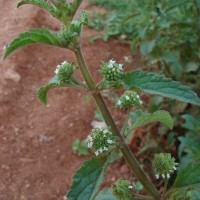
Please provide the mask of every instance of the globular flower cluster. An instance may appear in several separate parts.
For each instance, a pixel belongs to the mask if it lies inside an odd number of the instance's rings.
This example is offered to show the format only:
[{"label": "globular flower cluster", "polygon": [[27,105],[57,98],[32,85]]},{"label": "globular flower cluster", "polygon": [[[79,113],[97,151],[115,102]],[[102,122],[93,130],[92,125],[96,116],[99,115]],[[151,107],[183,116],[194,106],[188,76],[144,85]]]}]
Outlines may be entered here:
[{"label": "globular flower cluster", "polygon": [[55,73],[60,81],[60,82],[64,82],[63,83],[69,80],[71,76],[75,70],[75,68],[73,64],[74,63],[68,63],[65,61],[60,65],[58,65],[55,71]]},{"label": "globular flower cluster", "polygon": [[102,70],[101,68],[100,73],[104,75],[105,79],[108,81],[114,81],[121,80],[123,76],[123,71],[122,64],[117,64],[116,61],[112,60],[111,59],[108,63],[104,62],[102,64]]},{"label": "globular flower cluster", "polygon": [[116,138],[115,137],[112,133],[112,132],[107,129],[97,128],[95,128],[95,130],[94,128],[88,137],[87,136],[88,148],[90,148],[94,151],[96,156],[97,156],[103,153],[108,152],[111,148],[116,142]]},{"label": "globular flower cluster", "polygon": [[133,189],[133,185],[130,184],[132,183],[128,180],[122,179],[118,179],[117,181],[112,184],[112,192],[115,197],[117,197],[118,200],[127,200],[131,199],[132,196],[131,191]]},{"label": "globular flower cluster", "polygon": [[126,91],[119,99],[117,102],[117,107],[120,108],[128,108],[132,106],[138,107],[142,106],[142,101],[137,93],[132,91]]},{"label": "globular flower cluster", "polygon": [[178,164],[179,163],[176,163],[174,158],[172,157],[170,153],[158,153],[157,155],[156,153],[153,159],[153,167],[155,171],[156,175],[155,175],[158,180],[161,176],[164,180],[165,178],[169,179],[171,174],[175,172],[174,171],[178,168],[176,168]]}]

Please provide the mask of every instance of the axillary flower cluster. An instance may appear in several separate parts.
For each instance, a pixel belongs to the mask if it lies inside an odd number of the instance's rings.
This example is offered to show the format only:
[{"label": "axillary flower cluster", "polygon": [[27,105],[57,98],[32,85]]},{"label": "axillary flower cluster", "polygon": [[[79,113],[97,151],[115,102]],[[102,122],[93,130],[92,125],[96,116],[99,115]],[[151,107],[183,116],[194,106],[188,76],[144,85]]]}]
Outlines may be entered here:
[{"label": "axillary flower cluster", "polygon": [[117,181],[112,184],[112,192],[115,197],[117,197],[118,200],[130,200],[132,196],[131,190],[134,188],[130,181],[125,179],[118,179]]},{"label": "axillary flower cluster", "polygon": [[75,68],[73,64],[74,63],[67,63],[65,60],[64,62],[57,66],[55,72],[55,73],[60,81],[60,82],[64,83],[69,80],[75,70]]},{"label": "axillary flower cluster", "polygon": [[104,75],[105,79],[105,80],[110,81],[114,81],[121,80],[123,76],[123,71],[122,64],[117,64],[116,61],[112,60],[111,59],[108,63],[104,62],[102,64],[102,70],[101,68],[100,73]]},{"label": "axillary flower cluster", "polygon": [[171,174],[174,173],[174,172],[177,168],[178,163],[176,163],[174,158],[172,157],[170,153],[158,153],[160,154],[155,154],[153,160],[153,167],[156,173],[156,175],[155,175],[158,180],[161,176],[164,180],[165,178],[169,179]]},{"label": "axillary flower cluster", "polygon": [[107,129],[97,128],[96,128],[92,130],[90,134],[87,138],[88,146],[88,148],[90,148],[94,151],[96,156],[97,156],[103,153],[107,152],[111,149],[114,144],[116,144],[116,138],[112,133],[112,132]]},{"label": "axillary flower cluster", "polygon": [[142,101],[137,93],[132,91],[126,91],[119,99],[117,102],[117,107],[120,108],[127,108],[133,106],[138,107],[142,106]]}]

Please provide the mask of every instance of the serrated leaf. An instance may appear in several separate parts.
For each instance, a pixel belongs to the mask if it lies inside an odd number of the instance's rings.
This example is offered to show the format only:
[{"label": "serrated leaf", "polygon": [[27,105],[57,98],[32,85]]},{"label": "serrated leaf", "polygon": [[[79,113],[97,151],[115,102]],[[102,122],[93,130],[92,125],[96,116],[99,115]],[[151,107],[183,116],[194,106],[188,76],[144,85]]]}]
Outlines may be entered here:
[{"label": "serrated leaf", "polygon": [[54,33],[46,29],[30,29],[28,32],[22,33],[15,39],[12,41],[6,50],[3,59],[7,58],[11,53],[20,47],[31,44],[38,43],[43,43],[49,45],[61,47],[64,47],[60,40],[60,38]]},{"label": "serrated leaf", "polygon": [[95,199],[96,200],[117,200],[116,197],[114,197],[112,193],[112,189],[110,187],[109,189],[103,190],[101,191]]},{"label": "serrated leaf", "polygon": [[196,187],[200,187],[200,163],[198,162],[192,162],[186,166],[184,169],[179,172],[175,181],[175,182],[172,187],[173,189],[175,188]]},{"label": "serrated leaf", "polygon": [[137,110],[135,114],[138,116],[134,122],[134,123],[131,128],[134,129],[135,129],[148,124],[150,123],[157,122],[161,122],[168,126],[171,130],[173,127],[173,120],[170,114],[169,113],[169,112],[161,110],[158,111],[153,113],[148,113],[142,112],[140,109],[138,112]]},{"label": "serrated leaf", "polygon": [[182,117],[185,121],[185,122],[182,126],[182,127],[187,129],[189,130],[196,131],[200,131],[200,118],[195,118],[192,116],[188,114],[184,114],[186,115],[182,115]]},{"label": "serrated leaf", "polygon": [[124,74],[124,84],[127,89],[138,88],[149,94],[155,94],[170,98],[189,103],[194,104],[200,106],[200,100],[196,94],[190,88],[185,86],[178,82],[172,81],[171,79],[163,77],[163,76],[138,70],[137,70]]},{"label": "serrated leaf", "polygon": [[68,200],[81,200],[85,199],[89,200],[93,200],[97,193],[104,179],[104,175],[108,165],[106,156],[99,156],[101,157],[96,157],[92,158],[88,161],[84,162],[83,166],[77,171],[73,178],[73,183],[67,195]]},{"label": "serrated leaf", "polygon": [[47,2],[43,0],[24,0],[20,1],[17,5],[17,7],[19,7],[25,4],[30,4],[40,7],[42,9],[47,11],[53,15],[51,16],[57,17],[55,18],[59,18],[59,13],[56,7],[55,7]]}]

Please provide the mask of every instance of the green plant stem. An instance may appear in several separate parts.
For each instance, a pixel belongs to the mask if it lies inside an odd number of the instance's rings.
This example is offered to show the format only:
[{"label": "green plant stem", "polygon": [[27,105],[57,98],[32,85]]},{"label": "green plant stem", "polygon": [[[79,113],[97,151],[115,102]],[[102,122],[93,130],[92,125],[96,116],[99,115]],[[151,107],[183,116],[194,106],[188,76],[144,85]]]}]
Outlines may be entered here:
[{"label": "green plant stem", "polygon": [[138,194],[133,193],[135,194],[133,194],[134,200],[153,200],[153,198],[151,197]]},{"label": "green plant stem", "polygon": [[164,187],[162,197],[164,197],[166,193],[167,190],[168,180],[165,180],[164,183]]},{"label": "green plant stem", "polygon": [[97,90],[96,92],[96,86],[91,76],[83,57],[80,46],[77,46],[74,52],[80,68],[81,72],[88,87],[92,94],[93,98],[94,98],[99,109],[107,125],[107,126],[111,127],[111,131],[112,131],[114,135],[118,136],[121,140],[122,145],[121,147],[121,151],[123,154],[131,169],[140,182],[141,182],[146,189],[149,194],[157,200],[159,199],[160,195],[159,191],[156,188],[150,181],[147,177],[144,172],[139,165],[139,164],[135,158],[127,144],[126,144],[115,123],[101,95]]}]

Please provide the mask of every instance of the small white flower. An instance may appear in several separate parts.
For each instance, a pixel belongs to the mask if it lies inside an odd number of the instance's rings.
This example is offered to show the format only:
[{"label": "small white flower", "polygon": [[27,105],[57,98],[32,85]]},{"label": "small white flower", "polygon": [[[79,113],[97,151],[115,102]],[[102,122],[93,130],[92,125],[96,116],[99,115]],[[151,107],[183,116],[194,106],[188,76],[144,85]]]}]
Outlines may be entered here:
[{"label": "small white flower", "polygon": [[178,163],[175,163],[175,166],[178,166]]},{"label": "small white flower", "polygon": [[61,63],[62,65],[67,64],[67,62],[65,61]]},{"label": "small white flower", "polygon": [[58,70],[59,72],[60,65],[59,65],[56,67],[55,74],[58,74]]},{"label": "small white flower", "polygon": [[162,177],[165,178],[165,174],[162,174]]},{"label": "small white flower", "polygon": [[95,154],[97,157],[99,155],[99,151],[96,151]]},{"label": "small white flower", "polygon": [[156,179],[159,179],[159,174],[157,174],[155,175]]},{"label": "small white flower", "polygon": [[127,94],[125,98],[127,99],[125,100],[127,100],[131,99],[130,98]]},{"label": "small white flower", "polygon": [[134,186],[130,185],[127,187],[132,190],[134,188],[132,187]]},{"label": "small white flower", "polygon": [[103,148],[104,151],[108,151],[108,148],[106,147]]},{"label": "small white flower", "polygon": [[121,105],[122,101],[121,103],[121,100],[118,100],[117,104],[120,105]]},{"label": "small white flower", "polygon": [[173,169],[176,170],[178,169],[174,166]]},{"label": "small white flower", "polygon": [[118,67],[118,69],[123,70],[122,65],[123,64],[119,64]]},{"label": "small white flower", "polygon": [[115,68],[113,68],[112,70],[114,73],[115,69]]},{"label": "small white flower", "polygon": [[111,59],[109,62],[109,64],[113,65],[117,62]]},{"label": "small white flower", "polygon": [[102,153],[103,151],[103,149],[101,147],[99,150],[99,153]]},{"label": "small white flower", "polygon": [[170,174],[167,174],[167,178],[169,179],[170,178]]},{"label": "small white flower", "polygon": [[105,134],[110,132],[108,130],[104,130],[103,133]]},{"label": "small white flower", "polygon": [[143,103],[141,99],[139,102],[141,105]]},{"label": "small white flower", "polygon": [[113,144],[113,141],[108,139],[107,142],[109,144]]},{"label": "small white flower", "polygon": [[112,69],[110,68],[113,68],[113,65],[109,64],[108,67],[108,68]]}]

